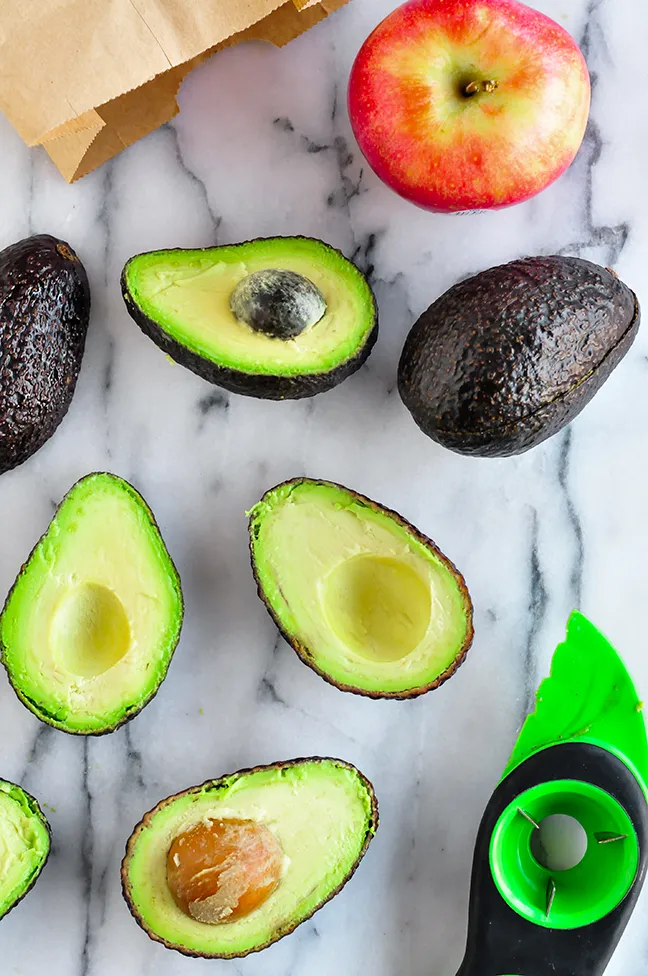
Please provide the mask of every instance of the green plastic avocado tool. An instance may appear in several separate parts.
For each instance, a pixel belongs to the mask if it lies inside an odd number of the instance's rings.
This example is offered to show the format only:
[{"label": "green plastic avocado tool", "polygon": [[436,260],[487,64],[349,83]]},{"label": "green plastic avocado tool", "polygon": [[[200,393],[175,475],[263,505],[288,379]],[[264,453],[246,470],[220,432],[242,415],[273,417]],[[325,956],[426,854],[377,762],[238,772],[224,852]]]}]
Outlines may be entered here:
[{"label": "green plastic avocado tool", "polygon": [[537,692],[535,711],[527,717],[502,778],[506,778],[517,766],[542,749],[565,742],[584,742],[599,746],[613,753],[633,771],[648,798],[648,743],[642,702],[638,696],[632,680],[618,652],[584,615],[575,610],[568,620],[566,640],[557,647],[552,660],[550,676],[541,683]]},{"label": "green plastic avocado tool", "polygon": [[[648,853],[648,744],[642,704],[620,656],[600,632],[579,612],[569,618],[566,640],[555,650],[550,674],[538,690],[535,710],[526,720],[502,778],[484,813],[475,851],[467,951],[458,976],[601,976],[629,919],[645,877]],[[565,830],[568,825],[581,848],[564,846]],[[557,825],[563,830],[562,849],[555,843]],[[548,842],[554,833],[553,849]]]}]

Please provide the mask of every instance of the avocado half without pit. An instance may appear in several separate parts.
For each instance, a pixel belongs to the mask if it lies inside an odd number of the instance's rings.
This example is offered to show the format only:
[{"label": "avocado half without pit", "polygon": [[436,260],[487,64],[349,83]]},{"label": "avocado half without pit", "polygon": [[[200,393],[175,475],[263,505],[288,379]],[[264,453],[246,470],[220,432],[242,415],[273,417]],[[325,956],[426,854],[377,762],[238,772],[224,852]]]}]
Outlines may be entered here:
[{"label": "avocado half without pit", "polygon": [[377,312],[374,296],[363,274],[337,250],[318,240],[301,237],[277,237],[212,248],[162,250],[136,255],[127,262],[122,272],[122,292],[129,314],[149,337],[174,360],[205,379],[235,393],[269,399],[293,399],[312,396],[333,388],[357,370],[366,360],[377,338]]},{"label": "avocado half without pit", "polygon": [[433,542],[396,513],[347,488],[331,483],[307,479],[294,479],[269,490],[249,514],[251,559],[259,594],[286,640],[305,663],[338,688],[375,698],[411,698],[438,687],[455,672],[464,659],[473,639],[472,606],[464,578]]},{"label": "avocado half without pit", "polygon": [[187,955],[220,958],[240,957],[264,948],[295,929],[343,887],[355,871],[378,827],[377,801],[371,783],[353,766],[336,759],[312,758],[243,770],[164,799],[139,822],[128,842],[122,868],[123,892],[132,914],[151,938]]},{"label": "avocado half without pit", "polygon": [[462,454],[487,457],[521,454],[560,431],[581,412],[627,353],[641,324],[637,296],[610,270],[582,259],[558,255],[526,258],[484,271],[451,287],[416,322],[406,340],[398,369],[398,386],[402,400],[423,432],[445,447]]},{"label": "avocado half without pit", "polygon": [[155,695],[166,673],[181,632],[183,603],[179,579],[151,511],[139,493],[125,481],[113,474],[97,473],[86,476],[73,487],[61,503],[51,523],[21,571],[9,595],[0,619],[0,650],[11,683],[22,702],[43,721],[69,733],[94,734],[110,732],[139,712]]},{"label": "avocado half without pit", "polygon": [[0,919],[6,915],[34,886],[47,860],[50,850],[50,831],[48,823],[36,800],[20,787],[0,779]]}]

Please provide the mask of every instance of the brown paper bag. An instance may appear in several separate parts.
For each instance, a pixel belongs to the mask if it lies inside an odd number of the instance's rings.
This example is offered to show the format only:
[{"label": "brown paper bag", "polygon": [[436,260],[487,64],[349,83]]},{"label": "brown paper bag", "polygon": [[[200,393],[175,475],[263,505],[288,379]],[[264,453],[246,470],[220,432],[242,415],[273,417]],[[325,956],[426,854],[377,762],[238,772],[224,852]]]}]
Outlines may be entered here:
[{"label": "brown paper bag", "polygon": [[345,0],[131,0],[0,0],[0,107],[28,145],[43,145],[67,181],[78,179],[178,113],[176,95],[183,77],[218,49],[247,40],[266,40],[280,47],[345,4]]}]

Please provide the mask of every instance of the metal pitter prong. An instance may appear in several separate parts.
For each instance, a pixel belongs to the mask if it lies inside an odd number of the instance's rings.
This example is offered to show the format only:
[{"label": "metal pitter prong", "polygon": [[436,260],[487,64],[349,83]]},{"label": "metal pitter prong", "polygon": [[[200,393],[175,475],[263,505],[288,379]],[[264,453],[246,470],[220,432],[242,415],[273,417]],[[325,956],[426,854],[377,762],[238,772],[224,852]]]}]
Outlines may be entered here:
[{"label": "metal pitter prong", "polygon": [[545,914],[547,919],[549,918],[556,894],[557,888],[556,884],[553,878],[549,878],[546,895],[546,912]]},{"label": "metal pitter prong", "polygon": [[519,814],[520,814],[532,825],[534,829],[539,830],[540,828],[539,824],[522,808],[518,807],[517,809]]}]

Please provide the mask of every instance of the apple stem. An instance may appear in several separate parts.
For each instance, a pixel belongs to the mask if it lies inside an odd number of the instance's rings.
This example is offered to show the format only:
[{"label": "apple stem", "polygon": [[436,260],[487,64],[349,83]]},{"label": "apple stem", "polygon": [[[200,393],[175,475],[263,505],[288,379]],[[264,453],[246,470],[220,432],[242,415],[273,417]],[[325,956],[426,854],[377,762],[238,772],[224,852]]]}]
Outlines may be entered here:
[{"label": "apple stem", "polygon": [[487,80],[473,81],[466,85],[463,90],[464,95],[469,97],[480,92],[491,93],[495,91],[498,87],[498,81],[491,79]]}]

